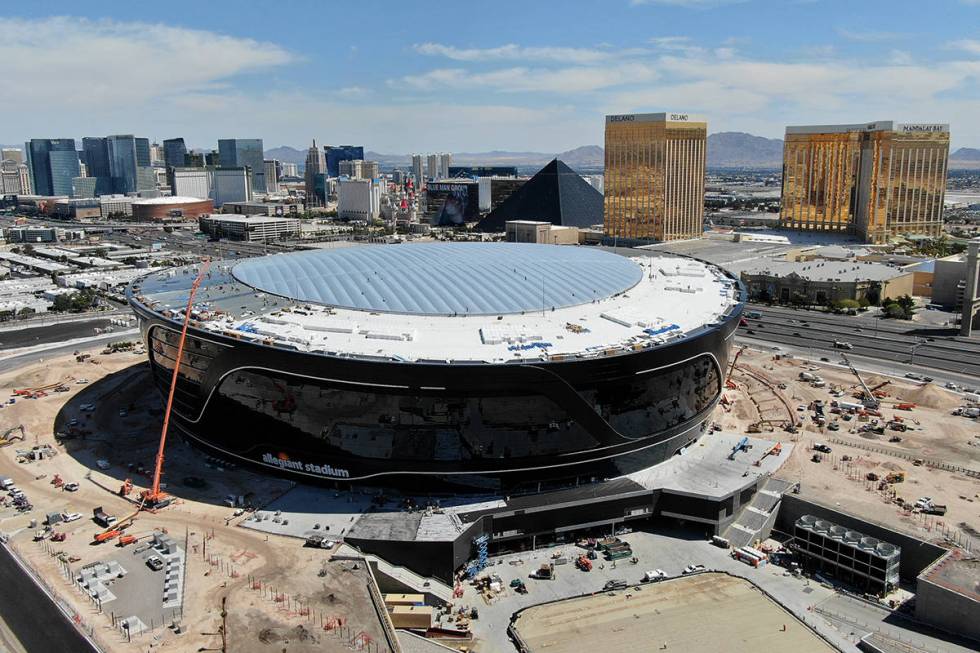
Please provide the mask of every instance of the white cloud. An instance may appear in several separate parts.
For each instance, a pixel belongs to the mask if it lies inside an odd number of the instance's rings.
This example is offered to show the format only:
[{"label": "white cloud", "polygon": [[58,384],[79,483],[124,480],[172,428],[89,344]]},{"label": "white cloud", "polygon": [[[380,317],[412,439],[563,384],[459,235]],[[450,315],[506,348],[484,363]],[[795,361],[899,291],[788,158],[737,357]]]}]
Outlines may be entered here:
[{"label": "white cloud", "polygon": [[[980,40],[967,39],[953,41],[949,45],[950,49],[955,49],[972,54],[980,55]],[[977,0],[977,4],[980,4],[980,0]]]},{"label": "white cloud", "polygon": [[606,50],[582,48],[558,47],[527,47],[511,44],[487,48],[463,48],[437,43],[427,42],[414,45],[413,49],[420,54],[431,56],[441,56],[455,61],[472,62],[480,62],[510,60],[532,60],[569,63],[587,64],[605,61],[613,57],[614,53]]},{"label": "white cloud", "polygon": [[648,82],[658,77],[655,66],[638,62],[625,62],[621,64],[594,67],[584,66],[553,68],[512,67],[485,72],[476,72],[461,68],[446,68],[432,70],[422,74],[405,76],[388,82],[391,88],[405,88],[418,91],[430,91],[442,88],[484,89],[502,92],[517,93],[541,92],[546,93],[582,93],[620,85]]},{"label": "white cloud", "polygon": [[123,102],[130,106],[177,94],[220,88],[236,75],[283,65],[295,60],[294,55],[278,45],[204,31],[154,24],[55,17],[38,20],[0,18],[0,60],[4,61],[4,81],[8,88],[17,88],[18,104],[25,106],[67,100],[85,106],[86,110],[110,108]]}]

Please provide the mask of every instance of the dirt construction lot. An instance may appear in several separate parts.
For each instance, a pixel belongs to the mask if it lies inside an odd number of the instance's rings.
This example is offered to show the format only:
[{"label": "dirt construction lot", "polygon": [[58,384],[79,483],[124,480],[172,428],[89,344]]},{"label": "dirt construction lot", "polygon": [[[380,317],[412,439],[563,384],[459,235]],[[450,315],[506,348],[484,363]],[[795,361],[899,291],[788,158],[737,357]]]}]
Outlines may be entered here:
[{"label": "dirt construction lot", "polygon": [[[292,483],[241,469],[226,469],[171,434],[167,444],[164,481],[168,492],[177,499],[174,505],[155,513],[141,512],[126,532],[142,539],[157,530],[166,530],[188,554],[182,612],[167,610],[165,624],[155,621],[155,629],[128,642],[122,631],[112,626],[111,615],[126,616],[130,607],[120,600],[105,603],[102,612],[64,577],[60,555],[74,574],[87,563],[112,558],[133,560],[134,544],[121,550],[112,543],[91,544],[100,529],[91,518],[96,505],[121,519],[134,511],[139,491],[148,486],[161,426],[163,401],[149,379],[145,352],[103,354],[99,348],[91,359],[79,363],[74,356],[58,356],[0,375],[0,399],[7,401],[15,389],[36,388],[63,381],[68,391],[50,392],[34,400],[20,397],[0,410],[0,431],[23,424],[26,437],[0,449],[0,476],[11,477],[34,506],[29,513],[16,512],[5,492],[0,492],[0,530],[10,536],[10,546],[39,573],[59,600],[77,614],[77,620],[106,651],[145,651],[150,647],[181,653],[202,649],[220,650],[221,604],[226,599],[229,650],[245,652],[316,651],[349,651],[353,645],[378,647],[385,637],[367,593],[366,571],[350,562],[332,562],[328,551],[303,547],[300,541],[236,527],[246,515],[235,516],[223,499],[228,495],[244,496],[258,507],[292,487]],[[31,541],[48,512],[79,512],[82,518],[53,527],[66,536],[64,542]],[[54,457],[28,463],[17,452],[48,444],[57,452]],[[58,442],[53,434],[73,426],[82,430],[83,436]],[[76,492],[67,492],[51,484],[55,477],[80,485]],[[128,477],[135,487],[128,497],[119,496],[119,488]],[[174,612],[181,626],[179,633],[169,626]],[[96,464],[106,460],[105,470]]]},{"label": "dirt construction lot", "polygon": [[581,651],[629,651],[674,650],[689,653],[714,653],[718,651],[733,653],[779,650],[797,653],[821,653],[835,651],[832,647],[747,581],[723,574],[708,573],[644,586],[639,591],[631,589],[532,607],[522,612],[515,624],[517,631],[532,653],[577,653]]},{"label": "dirt construction lot", "polygon": [[[964,397],[931,383],[927,384],[866,373],[863,380],[881,394],[880,415],[846,418],[832,410],[831,401],[857,402],[858,382],[852,373],[841,366],[774,357],[770,354],[745,350],[731,378],[738,387],[724,392],[730,403],[717,409],[714,418],[726,431],[749,432],[749,426],[762,419],[761,437],[798,443],[776,476],[800,484],[803,497],[926,539],[964,544],[968,537],[980,546],[980,479],[962,470],[980,471],[980,425],[977,420],[951,414],[954,409],[967,403]],[[927,497],[949,509],[942,518],[906,508],[922,497]],[[898,431],[886,426],[883,433],[861,430],[876,421],[883,426],[898,418],[907,430]],[[880,488],[880,481],[869,481],[869,473],[881,479],[891,473],[903,473],[906,480]],[[828,444],[833,451],[819,462],[812,461],[814,443]],[[816,423],[813,401],[823,401],[827,424]],[[800,373],[821,377],[824,388],[800,380]],[[792,417],[801,425],[797,434],[787,432],[783,426]],[[912,410],[897,409],[897,405],[914,404]],[[947,469],[929,463],[941,463],[955,468]]]}]

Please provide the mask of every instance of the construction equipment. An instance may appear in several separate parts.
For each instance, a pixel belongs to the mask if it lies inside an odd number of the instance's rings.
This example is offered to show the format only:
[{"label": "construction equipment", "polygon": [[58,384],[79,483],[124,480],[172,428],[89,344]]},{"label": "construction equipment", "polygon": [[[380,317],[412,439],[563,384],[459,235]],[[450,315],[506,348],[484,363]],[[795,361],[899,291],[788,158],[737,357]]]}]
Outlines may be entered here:
[{"label": "construction equipment", "polygon": [[859,382],[863,390],[862,404],[867,407],[877,409],[880,405],[880,401],[875,395],[872,389],[866,383],[856,368],[850,362],[846,355],[841,354],[842,359],[849,369]]},{"label": "construction equipment", "polygon": [[732,375],[736,364],[743,351],[747,348],[743,345],[736,353],[733,359],[729,368],[728,373],[726,377],[726,385],[731,382],[733,387],[730,389],[734,389],[738,387],[734,383],[730,381]]},{"label": "construction equipment", "polygon": [[124,497],[129,495],[133,489],[133,484],[131,478],[126,478],[124,482],[119,491],[119,495]]},{"label": "construction equipment", "polygon": [[175,392],[182,361],[187,332],[193,309],[193,301],[199,287],[206,275],[210,264],[209,260],[205,259],[202,263],[198,273],[189,290],[186,309],[177,349],[169,392],[165,409],[162,430],[155,465],[152,487],[143,491],[141,497],[140,508],[146,507],[152,509],[157,509],[170,504],[172,498],[160,490],[160,485],[166,441]]},{"label": "construction equipment", "polygon": [[65,482],[59,474],[55,474],[50,483],[57,488],[62,488],[65,484]]},{"label": "construction equipment", "polygon": [[[143,508],[146,499],[144,497],[134,511],[127,515],[117,522],[110,522],[111,518],[105,518],[104,520],[107,524],[106,529],[97,534],[94,539],[95,543],[102,543],[112,539],[121,535],[124,530],[129,526]],[[95,509],[97,522],[99,519],[99,513],[105,514],[100,507]]]},{"label": "construction equipment", "polygon": [[895,472],[891,472],[886,475],[884,479],[885,483],[899,483],[904,482],[905,478],[905,471],[897,471]]},{"label": "construction equipment", "polygon": [[774,456],[778,456],[781,454],[782,444],[777,442],[777,443],[763,454],[754,464],[754,466],[761,466],[762,461],[770,455]]},{"label": "construction equipment", "polygon": [[916,408],[916,404],[907,402],[905,403],[899,403],[895,405],[895,409],[900,410],[911,411]]},{"label": "construction equipment", "polygon": [[[15,440],[24,441],[26,433],[24,426],[22,424],[8,429],[0,436],[0,446],[5,446],[14,442]],[[12,435],[15,431],[19,431],[19,435]]]},{"label": "construction equipment", "polygon": [[29,398],[38,398],[46,396],[49,392],[56,391],[60,388],[66,386],[75,380],[74,377],[67,377],[67,379],[42,386],[18,389],[13,390],[13,395]]},{"label": "construction equipment", "polygon": [[735,460],[736,454],[743,451],[747,451],[750,447],[749,440],[747,436],[740,439],[738,443],[734,446],[730,453],[728,457],[729,460]]}]

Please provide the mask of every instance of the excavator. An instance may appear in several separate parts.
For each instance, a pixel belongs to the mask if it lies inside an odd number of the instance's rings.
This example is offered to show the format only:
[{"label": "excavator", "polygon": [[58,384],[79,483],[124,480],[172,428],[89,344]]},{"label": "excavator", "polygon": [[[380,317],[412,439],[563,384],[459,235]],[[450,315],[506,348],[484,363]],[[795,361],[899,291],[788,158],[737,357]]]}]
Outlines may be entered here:
[{"label": "excavator", "polygon": [[[26,433],[23,425],[21,424],[5,431],[0,437],[0,447],[12,444],[15,440],[24,441]],[[16,431],[20,431],[20,435],[10,435]]]}]

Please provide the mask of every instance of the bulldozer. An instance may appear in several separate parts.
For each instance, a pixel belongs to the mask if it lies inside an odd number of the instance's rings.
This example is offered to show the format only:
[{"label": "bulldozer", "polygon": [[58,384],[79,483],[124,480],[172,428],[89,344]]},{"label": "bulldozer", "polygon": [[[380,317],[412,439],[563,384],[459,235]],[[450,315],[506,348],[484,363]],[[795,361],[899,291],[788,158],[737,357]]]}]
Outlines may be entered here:
[{"label": "bulldozer", "polygon": [[[0,447],[12,444],[15,440],[24,441],[26,433],[24,426],[22,424],[6,430],[0,437]],[[19,431],[19,435],[14,434],[15,431]]]}]

